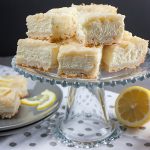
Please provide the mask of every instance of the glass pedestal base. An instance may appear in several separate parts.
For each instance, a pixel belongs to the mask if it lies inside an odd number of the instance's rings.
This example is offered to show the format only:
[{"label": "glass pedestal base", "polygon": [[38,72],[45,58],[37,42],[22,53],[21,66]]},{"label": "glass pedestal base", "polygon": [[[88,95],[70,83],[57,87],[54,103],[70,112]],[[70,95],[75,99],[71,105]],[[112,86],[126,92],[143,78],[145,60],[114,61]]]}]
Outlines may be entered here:
[{"label": "glass pedestal base", "polygon": [[[81,118],[75,118],[77,119],[73,120],[71,124],[68,124],[68,126],[65,126],[65,124],[61,122],[60,121],[61,125],[59,126],[58,126],[54,129],[56,138],[62,143],[63,143],[70,147],[83,148],[89,148],[98,147],[103,144],[107,145],[108,144],[114,140],[118,138],[119,138],[120,134],[121,133],[119,128],[116,124],[112,124],[112,127],[106,127],[101,128],[100,124],[96,121],[95,120],[84,120],[84,121],[83,125],[79,126],[75,126],[77,122],[81,122],[83,121],[79,120]],[[93,121],[95,125],[93,127]],[[70,125],[73,124],[75,125]]]},{"label": "glass pedestal base", "polygon": [[[105,103],[104,90],[96,87],[88,88],[84,87],[76,88],[70,87],[69,92],[65,116],[57,121],[56,125],[53,129],[57,138],[63,143],[64,143],[69,146],[73,147],[90,148],[98,146],[101,144],[108,144],[113,140],[119,137],[120,133],[119,127],[113,122],[109,119],[109,114],[108,116],[107,108]],[[85,93],[89,93],[87,94],[85,96]]]}]

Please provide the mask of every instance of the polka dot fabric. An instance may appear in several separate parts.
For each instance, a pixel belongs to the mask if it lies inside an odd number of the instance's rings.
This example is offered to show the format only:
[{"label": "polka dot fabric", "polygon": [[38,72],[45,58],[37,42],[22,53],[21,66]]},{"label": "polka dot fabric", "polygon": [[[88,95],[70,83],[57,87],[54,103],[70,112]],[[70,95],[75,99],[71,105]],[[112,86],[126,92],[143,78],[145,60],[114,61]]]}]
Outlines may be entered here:
[{"label": "polka dot fabric", "polygon": [[[7,136],[3,137],[0,137],[0,148],[3,149],[7,150],[11,149],[16,150],[24,149],[33,150],[42,150],[40,149],[49,150],[51,149],[56,150],[68,150],[75,149],[77,148],[72,148],[72,146],[66,146],[57,141],[51,131],[50,124],[55,126],[55,118],[61,117],[64,115],[66,99],[67,99],[67,88],[63,88],[59,87],[63,90],[64,97],[63,102],[59,110],[55,115],[53,118],[49,118],[44,122],[40,125],[38,125],[33,128],[28,130],[23,133],[20,133],[16,135]],[[93,150],[101,150],[99,149],[108,150],[117,150],[121,148],[121,150],[149,150],[150,148],[150,123],[149,123],[144,126],[137,129],[131,129],[121,126],[121,129],[123,132],[122,136],[118,139],[107,145],[101,145],[103,146],[97,148],[93,148]],[[117,120],[114,114],[114,104],[115,100],[118,95],[118,94],[107,91],[106,90],[106,95],[108,108],[111,116],[111,119],[116,122],[117,122]],[[3,66],[0,65],[0,75],[2,75],[17,74],[11,68]],[[89,133],[93,131],[92,130],[91,128],[85,128],[85,133]],[[77,125],[81,126],[84,123],[83,120],[79,120]],[[75,132],[74,128],[69,128],[67,129],[71,132]],[[78,136],[84,136],[84,134],[82,133],[77,133]],[[101,134],[97,132],[96,136],[101,136]],[[97,125],[99,123],[97,122],[93,122],[93,124]]]}]

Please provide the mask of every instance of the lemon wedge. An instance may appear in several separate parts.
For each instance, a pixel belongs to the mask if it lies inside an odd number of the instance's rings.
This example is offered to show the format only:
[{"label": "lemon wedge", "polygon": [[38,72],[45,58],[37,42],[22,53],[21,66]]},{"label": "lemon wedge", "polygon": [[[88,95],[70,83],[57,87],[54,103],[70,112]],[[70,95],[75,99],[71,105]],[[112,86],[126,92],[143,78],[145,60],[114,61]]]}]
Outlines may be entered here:
[{"label": "lemon wedge", "polygon": [[115,103],[115,110],[118,121],[125,125],[129,127],[139,127],[141,126],[150,120],[150,92],[149,90],[142,87],[136,86],[132,86],[134,87],[130,87],[122,91],[120,95],[118,97]]},{"label": "lemon wedge", "polygon": [[47,108],[52,106],[55,102],[56,101],[56,97],[55,93],[54,93],[50,91],[45,91],[41,94],[44,94],[45,96],[45,94],[49,96],[49,99],[46,101],[41,102],[37,107],[37,110],[40,111],[41,111]]}]

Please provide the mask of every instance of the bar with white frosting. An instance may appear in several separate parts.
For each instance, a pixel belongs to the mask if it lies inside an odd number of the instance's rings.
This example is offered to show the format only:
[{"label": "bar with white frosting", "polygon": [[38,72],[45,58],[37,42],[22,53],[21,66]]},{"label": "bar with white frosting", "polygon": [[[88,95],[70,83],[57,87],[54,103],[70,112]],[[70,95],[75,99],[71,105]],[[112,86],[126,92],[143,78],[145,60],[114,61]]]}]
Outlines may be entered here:
[{"label": "bar with white frosting", "polygon": [[57,62],[57,57],[59,49],[59,44],[54,43],[50,43],[47,41],[37,40],[26,38],[28,39],[20,39],[18,42],[17,53],[16,58],[16,62],[17,64],[22,66],[34,68],[45,71],[48,71],[57,67],[58,63]]},{"label": "bar with white frosting", "polygon": [[58,70],[58,75],[60,75],[62,77],[68,77],[73,78],[71,77],[89,78],[97,78],[99,74],[99,66],[101,62],[102,52],[102,46],[96,47],[85,47],[85,46],[78,43],[73,42],[71,43],[65,44],[61,46],[59,51],[58,58],[59,67]]},{"label": "bar with white frosting", "polygon": [[148,41],[136,36],[132,36],[132,33],[125,31],[123,37],[123,38],[119,43],[107,46],[104,46],[103,53],[102,63],[103,65],[103,69],[109,72],[116,72],[123,69],[128,68],[135,68],[144,62],[148,49]]}]

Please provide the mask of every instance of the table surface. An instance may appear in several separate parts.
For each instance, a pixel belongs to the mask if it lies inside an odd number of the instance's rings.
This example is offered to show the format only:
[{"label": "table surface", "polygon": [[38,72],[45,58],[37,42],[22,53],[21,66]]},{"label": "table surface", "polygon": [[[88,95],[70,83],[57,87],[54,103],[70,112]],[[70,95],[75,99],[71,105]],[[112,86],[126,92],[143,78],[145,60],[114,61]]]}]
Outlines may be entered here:
[{"label": "table surface", "polygon": [[[51,120],[46,121],[48,122],[44,122],[41,126],[37,126],[23,133],[20,133],[16,135],[13,135],[4,137],[0,137],[0,149],[2,148],[6,150],[8,150],[12,148],[16,150],[20,150],[25,148],[25,147],[29,150],[34,150],[34,149],[38,150],[43,149],[47,150],[53,148],[51,149],[60,150],[71,150],[72,148],[67,147],[57,141],[50,133],[50,131],[48,135],[47,133],[49,129],[48,128],[48,124]],[[134,150],[143,150],[150,149],[150,142],[149,137],[150,139],[150,132],[149,134],[150,128],[150,123],[149,123],[144,126],[140,128],[135,130],[131,129],[125,129],[125,130],[122,136],[117,140],[106,146],[102,146],[99,148],[93,148],[95,149],[93,150],[98,149],[108,150],[106,149],[118,150],[121,146],[123,150],[129,150],[127,149]],[[147,79],[143,81],[139,81],[134,84],[129,84],[123,87],[123,86],[110,87],[106,87],[106,90],[110,90],[108,91],[106,93],[106,97],[108,102],[109,110],[109,111],[113,111],[114,105],[115,100],[118,94],[123,88],[131,86],[136,85],[142,86],[150,89],[150,84],[149,79]],[[11,61],[12,57],[0,57],[0,65],[10,66]],[[14,71],[10,68],[5,67],[5,73],[2,68],[1,70],[0,68],[0,75],[5,74],[12,74],[10,73]],[[59,87],[63,90],[64,97],[63,101],[65,102],[67,98],[66,93],[67,95],[67,88],[63,88]],[[59,111],[63,112],[65,107],[64,103],[63,103]],[[116,93],[113,92],[118,92]]]},{"label": "table surface", "polygon": [[[63,88],[59,86],[61,89],[63,93],[63,101],[61,105],[59,110],[55,116],[46,120],[40,125],[33,127],[32,125],[32,128],[25,131],[22,131],[15,135],[0,137],[0,150],[3,149],[7,150],[11,149],[16,150],[22,150],[26,149],[31,150],[43,150],[41,149],[47,150],[51,149],[56,150],[68,150],[75,149],[77,148],[68,147],[61,143],[57,140],[55,138],[51,131],[50,124],[51,124],[55,123],[55,119],[60,117],[60,116],[64,115],[65,106],[67,98],[67,92],[68,88]],[[101,145],[101,146],[97,148],[93,148],[93,150],[102,150],[100,149],[107,150],[117,150],[121,148],[123,150],[149,150],[150,148],[150,122],[144,126],[137,129],[134,129],[122,127],[123,132],[120,138],[107,145]],[[117,98],[118,94],[113,92],[107,91],[106,90],[105,94],[107,102],[107,106],[109,113],[111,117],[115,121],[117,121],[115,117],[114,111],[114,107],[115,99]],[[10,74],[14,74],[15,73],[12,68],[0,65],[0,75]],[[88,94],[88,93],[84,92],[84,93],[87,98]],[[79,123],[78,126],[80,127],[82,124]]]}]

